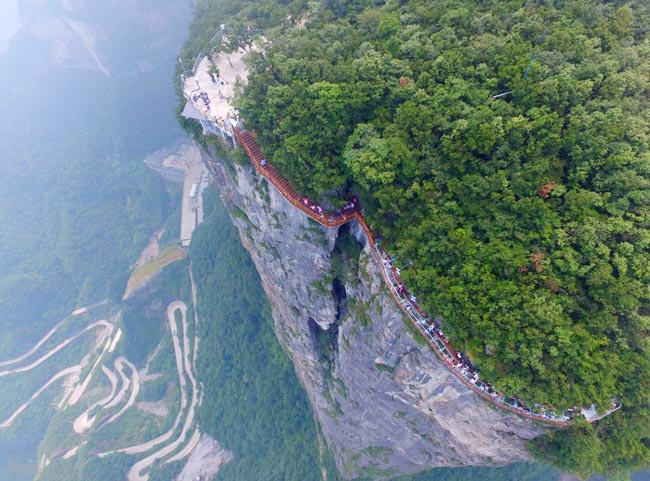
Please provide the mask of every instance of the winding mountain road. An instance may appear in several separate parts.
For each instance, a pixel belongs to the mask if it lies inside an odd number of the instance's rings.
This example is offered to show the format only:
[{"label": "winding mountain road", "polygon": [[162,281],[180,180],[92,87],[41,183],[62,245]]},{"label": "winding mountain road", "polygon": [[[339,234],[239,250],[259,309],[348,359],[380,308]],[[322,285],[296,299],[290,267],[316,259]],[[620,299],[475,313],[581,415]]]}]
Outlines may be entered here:
[{"label": "winding mountain road", "polygon": [[18,416],[44,391],[52,384],[61,378],[72,375],[79,375],[82,369],[81,365],[76,365],[62,370],[53,376],[40,388],[34,393],[32,395],[29,400],[22,405],[8,418],[0,424],[0,428],[4,428],[9,427]]},{"label": "winding mountain road", "polygon": [[136,367],[126,359],[121,356],[116,360],[116,368],[119,361],[119,366],[120,374],[123,375],[123,367],[125,366],[129,368],[132,374],[132,378],[129,380],[129,384],[132,386],[129,398],[123,407],[109,419],[107,420],[105,424],[110,424],[116,420],[130,408],[134,404],[140,389],[140,382],[139,373]]},{"label": "winding mountain road", "polygon": [[[95,329],[101,329],[100,336],[93,350],[104,344],[104,348],[82,385],[78,385],[74,390],[68,390],[59,404],[59,408],[63,405],[70,405],[76,392],[82,393],[90,379],[93,371],[112,342],[110,337],[114,327],[112,323],[106,320],[101,320],[90,324],[75,334],[70,336],[30,363],[22,366],[12,367],[0,371],[0,378],[15,374],[25,373],[39,366],[70,344],[87,333]],[[45,390],[60,378],[72,375],[79,376],[84,368],[87,361],[82,360],[79,364],[65,368],[52,376],[49,380],[33,393],[29,399],[24,403],[8,418],[0,424],[0,429],[10,426],[17,417]],[[19,356],[2,362],[1,365],[6,367],[18,364],[36,354],[43,346],[64,323],[64,319],[46,333],[30,350]],[[70,399],[66,401],[67,395],[71,395]]]},{"label": "winding mountain road", "polygon": [[[65,347],[89,331],[98,327],[102,326],[110,332],[112,332],[113,326],[111,323],[105,320],[100,320],[89,325],[81,331],[63,341],[45,354],[28,365],[11,369],[0,371],[0,377],[28,371],[38,366]],[[48,339],[43,338],[30,352],[22,356],[20,360],[22,360],[28,357]],[[20,362],[15,359],[10,363]],[[51,336],[50,332],[46,336],[47,337]],[[4,362],[9,363],[9,361]]]},{"label": "winding mountain road", "polygon": [[[172,337],[172,342],[174,350],[181,397],[179,411],[171,428],[161,436],[144,443],[97,454],[101,458],[115,453],[138,454],[147,452],[164,444],[164,446],[143,459],[135,463],[129,472],[128,481],[143,481],[148,479],[148,474],[140,474],[145,470],[151,467],[155,462],[171,453],[184,443],[194,423],[195,411],[198,404],[199,396],[196,380],[193,373],[193,367],[190,361],[191,351],[188,333],[187,312],[187,306],[181,301],[174,301],[167,306],[167,317]],[[180,434],[173,442],[167,443],[181,424],[183,424]],[[180,311],[182,324],[180,334],[175,315],[176,311]],[[191,395],[189,400],[186,388],[188,381],[191,386]],[[193,347],[196,351],[196,336]]]},{"label": "winding mountain road", "polygon": [[55,326],[49,331],[27,352],[17,357],[7,360],[0,362],[0,367],[18,363],[26,359],[36,352],[57,330],[65,323],[66,319],[63,319]]},{"label": "winding mountain road", "polygon": [[[61,328],[63,324],[68,320],[64,318],[49,331],[27,352],[21,355],[11,359],[0,361],[0,367],[18,363],[26,359],[36,352],[57,330]],[[107,301],[103,301],[92,305],[79,308],[72,312],[70,316],[78,315],[84,313],[93,308],[106,304]]]},{"label": "winding mountain road", "polygon": [[[96,345],[100,346],[104,344],[102,352],[97,358],[91,369],[90,369],[83,382],[77,385],[65,407],[74,405],[77,403],[85,391],[91,380],[94,373],[101,362],[110,349],[113,344],[111,337],[111,335],[114,329],[114,324],[108,323],[108,327],[106,331],[103,332],[101,338]],[[98,321],[101,322],[108,322],[106,321]]]},{"label": "winding mountain road", "polygon": [[104,408],[115,398],[118,381],[115,373],[105,366],[102,366],[102,371],[108,378],[111,385],[111,391],[107,396],[93,404],[85,411],[81,415],[77,417],[73,423],[73,429],[77,434],[81,434],[88,430],[93,425],[96,420],[96,415],[92,417],[89,417],[91,412],[98,408]]}]

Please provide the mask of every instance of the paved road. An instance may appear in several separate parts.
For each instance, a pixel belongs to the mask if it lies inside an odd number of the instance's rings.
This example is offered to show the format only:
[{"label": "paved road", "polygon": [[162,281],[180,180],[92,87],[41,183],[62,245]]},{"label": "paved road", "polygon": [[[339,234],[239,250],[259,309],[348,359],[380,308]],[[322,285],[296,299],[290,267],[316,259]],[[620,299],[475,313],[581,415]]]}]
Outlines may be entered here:
[{"label": "paved road", "polygon": [[80,365],[76,365],[62,370],[50,378],[51,379],[47,382],[32,395],[29,400],[22,405],[8,418],[4,422],[0,423],[0,428],[5,428],[10,426],[13,422],[29,405],[35,399],[46,389],[52,384],[61,378],[75,374],[79,375],[82,369]]},{"label": "paved road", "polygon": [[[114,328],[113,324],[106,320],[102,320],[93,323],[87,326],[75,335],[69,337],[29,364],[23,366],[11,368],[0,371],[0,377],[26,372],[31,370],[43,363],[55,354],[77,339],[93,329],[99,328],[103,328],[99,345],[108,339],[103,350],[105,352],[110,343],[110,335]],[[53,383],[62,377],[68,376],[71,374],[79,375],[84,367],[81,363],[67,368],[60,371],[56,374],[46,383],[40,388],[4,422],[0,424],[0,428],[9,427],[17,416],[21,414],[29,405],[38,396]],[[12,359],[3,362],[2,366],[9,366],[21,362],[36,353],[41,346],[61,327],[63,321],[53,328],[42,338],[27,352],[22,355]],[[90,375],[102,356],[100,355],[87,378],[85,385],[89,381]],[[79,390],[79,385],[72,394]]]},{"label": "paved road", "polygon": [[75,405],[79,400],[85,391],[91,380],[94,373],[113,344],[111,337],[111,335],[114,329],[114,325],[109,323],[107,329],[102,333],[102,337],[99,341],[97,345],[100,346],[104,343],[104,347],[101,354],[99,355],[83,382],[77,385],[66,405],[67,406]]},{"label": "paved road", "polygon": [[[144,471],[149,469],[157,460],[161,459],[170,454],[187,442],[187,438],[194,424],[195,411],[199,401],[199,395],[197,387],[197,382],[193,373],[193,366],[190,360],[190,353],[191,353],[187,321],[187,308],[185,304],[179,301],[175,301],[168,306],[167,313],[173,337],[175,338],[175,351],[177,355],[177,367],[179,374],[184,370],[183,380],[186,375],[192,385],[190,406],[181,432],[175,440],[143,459],[133,465],[128,474],[128,481],[147,481],[149,474],[140,474]],[[176,347],[178,343],[178,335],[175,317],[175,311],[180,309],[182,317],[182,366],[179,364],[181,357]],[[194,351],[196,348],[197,338],[195,336],[194,341]],[[194,436],[189,441],[189,445],[193,442]]]},{"label": "paved road", "polygon": [[8,365],[15,364],[22,361],[30,356],[35,352],[56,332],[64,323],[66,319],[64,319],[55,326],[28,351],[20,356],[4,361],[0,362],[0,367]]},{"label": "paved road", "polygon": [[[100,458],[115,453],[138,454],[144,453],[170,440],[176,430],[180,426],[188,406],[188,396],[185,388],[187,383],[186,376],[190,379],[193,387],[192,398],[187,416],[193,422],[194,409],[198,400],[196,389],[196,382],[190,368],[189,375],[186,374],[186,367],[189,360],[189,352],[184,352],[188,345],[184,338],[181,343],[175,316],[175,311],[180,310],[182,319],[182,332],[186,337],[187,329],[187,306],[181,301],[174,301],[167,306],[167,317],[172,337],[181,396],[180,407],[176,418],[171,428],[160,436],[145,443],[97,454]],[[154,454],[133,465],[132,471],[137,467],[138,477],[140,471],[157,460],[158,456]],[[185,431],[189,428],[187,420],[179,437],[184,436]],[[147,475],[135,479],[147,479]],[[146,464],[142,462],[148,460]]]},{"label": "paved road", "polygon": [[[27,352],[17,357],[0,362],[0,367],[18,363],[32,355],[35,352],[64,324],[67,318],[64,318],[47,333]],[[72,312],[72,315],[77,315],[86,312],[92,308],[97,307],[106,303],[106,301],[102,301],[102,302],[80,308]]]},{"label": "paved road", "polygon": [[123,371],[123,367],[126,366],[130,369],[132,376],[130,383],[132,386],[129,398],[125,405],[116,413],[111,418],[107,420],[105,424],[112,423],[128,410],[134,404],[140,389],[140,384],[139,373],[136,367],[126,359],[120,356],[116,362],[119,361],[121,372]]},{"label": "paved road", "polygon": [[[113,325],[104,319],[91,324],[75,335],[68,338],[53,348],[48,352],[28,365],[11,369],[0,371],[0,377],[3,377],[12,374],[28,371],[36,367],[52,356],[75,340],[89,331],[98,327],[102,326],[112,332]],[[41,339],[36,348],[40,347],[45,340]],[[27,355],[23,355],[23,359],[31,354],[28,353]]]},{"label": "paved road", "polygon": [[118,380],[114,372],[105,366],[102,366],[102,370],[108,378],[111,385],[111,391],[106,397],[98,401],[81,414],[73,423],[73,429],[76,433],[81,434],[90,428],[94,423],[96,419],[96,416],[89,418],[90,413],[95,409],[99,407],[105,407],[114,399],[116,392]]}]

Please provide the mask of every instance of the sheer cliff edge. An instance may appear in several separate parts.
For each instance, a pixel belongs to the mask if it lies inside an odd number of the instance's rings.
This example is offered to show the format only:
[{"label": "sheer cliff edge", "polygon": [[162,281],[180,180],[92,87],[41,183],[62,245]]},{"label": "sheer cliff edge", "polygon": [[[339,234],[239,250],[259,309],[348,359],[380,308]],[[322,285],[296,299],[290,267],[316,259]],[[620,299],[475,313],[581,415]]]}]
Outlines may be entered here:
[{"label": "sheer cliff edge", "polygon": [[466,465],[501,465],[530,459],[525,446],[527,440],[542,434],[542,427],[514,414],[494,408],[462,384],[439,360],[427,345],[418,341],[386,288],[369,248],[365,234],[355,220],[336,228],[323,227],[292,206],[279,192],[250,165],[239,165],[219,159],[212,153],[206,157],[221,196],[260,275],[265,292],[272,304],[275,334],[293,362],[339,469],[345,477],[387,478],[432,468]]}]

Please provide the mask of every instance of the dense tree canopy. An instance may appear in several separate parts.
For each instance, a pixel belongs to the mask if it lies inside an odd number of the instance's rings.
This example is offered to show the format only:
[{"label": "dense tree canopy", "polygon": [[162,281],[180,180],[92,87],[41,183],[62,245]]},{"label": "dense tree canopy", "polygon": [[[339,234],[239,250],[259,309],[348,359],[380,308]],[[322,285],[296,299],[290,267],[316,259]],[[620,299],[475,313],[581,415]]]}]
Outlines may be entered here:
[{"label": "dense tree canopy", "polygon": [[307,193],[318,196],[348,188],[362,194],[373,226],[380,229],[400,258],[415,261],[405,272],[407,282],[431,311],[441,315],[455,344],[465,350],[489,378],[508,391],[560,407],[597,403],[603,406],[623,395],[623,386],[646,357],[650,279],[646,268],[650,255],[647,211],[650,206],[649,116],[646,110],[650,49],[643,21],[650,18],[634,6],[592,2],[493,2],[411,1],[337,13],[338,9],[311,8],[306,26],[273,35],[271,47],[252,61],[253,75],[240,104],[241,111],[277,164]]},{"label": "dense tree canopy", "polygon": [[[277,2],[258,2],[256,10],[245,2],[239,17],[263,28],[269,41],[264,52],[251,55],[249,83],[237,102],[241,113],[274,163],[306,194],[324,199],[351,190],[363,200],[367,218],[400,260],[414,262],[404,272],[406,283],[430,311],[442,317],[453,344],[463,350],[496,386],[525,399],[562,407],[595,403],[603,410],[616,398],[626,409],[594,430],[587,427],[573,431],[591,451],[577,450],[570,467],[605,471],[640,465],[650,458],[650,423],[643,414],[650,385],[650,274],[647,268],[650,261],[650,112],[647,107],[650,96],[650,8],[646,1],[594,1],[454,0]],[[537,446],[549,457],[568,448],[555,437]],[[258,14],[275,3],[274,18]],[[220,1],[202,1],[206,10]]]}]

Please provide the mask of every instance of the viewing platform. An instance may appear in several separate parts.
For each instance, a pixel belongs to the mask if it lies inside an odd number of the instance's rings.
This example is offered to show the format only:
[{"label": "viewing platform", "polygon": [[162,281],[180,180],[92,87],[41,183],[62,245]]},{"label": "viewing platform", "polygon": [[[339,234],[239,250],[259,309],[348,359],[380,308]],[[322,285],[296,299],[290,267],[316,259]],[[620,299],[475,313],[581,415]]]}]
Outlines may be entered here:
[{"label": "viewing platform", "polygon": [[238,114],[232,105],[236,84],[246,85],[247,79],[247,68],[243,60],[246,54],[258,49],[254,44],[248,52],[241,48],[234,52],[228,53],[216,53],[210,57],[204,54],[198,56],[191,71],[183,71],[181,77],[183,94],[187,101],[181,115],[186,118],[197,120],[202,124],[204,134],[218,135],[234,144],[235,138],[232,128],[239,123]]}]

